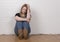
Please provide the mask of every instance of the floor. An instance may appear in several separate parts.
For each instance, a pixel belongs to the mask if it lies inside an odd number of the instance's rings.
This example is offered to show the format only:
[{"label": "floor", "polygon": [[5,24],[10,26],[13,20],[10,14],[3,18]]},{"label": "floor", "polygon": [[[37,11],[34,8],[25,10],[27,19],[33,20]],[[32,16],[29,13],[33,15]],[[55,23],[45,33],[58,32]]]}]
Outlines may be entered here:
[{"label": "floor", "polygon": [[0,35],[0,42],[60,42],[60,35],[31,35],[29,39],[26,40],[22,39],[24,40],[20,40],[14,35]]}]

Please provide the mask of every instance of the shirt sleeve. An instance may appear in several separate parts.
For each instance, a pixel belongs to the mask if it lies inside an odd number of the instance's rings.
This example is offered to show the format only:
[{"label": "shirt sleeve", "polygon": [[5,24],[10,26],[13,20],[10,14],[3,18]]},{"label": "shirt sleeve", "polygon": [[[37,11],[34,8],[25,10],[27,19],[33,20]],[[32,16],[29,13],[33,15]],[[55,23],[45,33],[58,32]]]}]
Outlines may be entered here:
[{"label": "shirt sleeve", "polygon": [[18,12],[17,14],[16,12],[15,16],[19,16],[20,17]]}]

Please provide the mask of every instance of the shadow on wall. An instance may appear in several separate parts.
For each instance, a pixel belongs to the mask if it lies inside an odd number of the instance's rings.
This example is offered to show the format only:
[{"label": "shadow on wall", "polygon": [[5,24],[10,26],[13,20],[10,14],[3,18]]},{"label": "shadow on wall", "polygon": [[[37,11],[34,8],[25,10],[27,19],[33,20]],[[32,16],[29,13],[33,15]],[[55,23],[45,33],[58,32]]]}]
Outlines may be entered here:
[{"label": "shadow on wall", "polygon": [[38,15],[36,14],[38,14],[36,10],[32,9],[31,13],[32,17],[30,24],[31,28],[31,34],[39,34],[39,30],[40,32],[39,27],[39,22]]}]

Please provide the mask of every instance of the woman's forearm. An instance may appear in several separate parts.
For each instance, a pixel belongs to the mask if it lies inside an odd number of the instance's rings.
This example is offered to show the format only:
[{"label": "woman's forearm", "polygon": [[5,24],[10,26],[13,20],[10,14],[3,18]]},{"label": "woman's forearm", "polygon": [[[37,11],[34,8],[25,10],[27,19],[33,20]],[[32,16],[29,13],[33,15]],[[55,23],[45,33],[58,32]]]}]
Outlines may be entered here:
[{"label": "woman's forearm", "polygon": [[30,13],[27,13],[27,17],[29,20],[30,16]]},{"label": "woman's forearm", "polygon": [[27,21],[27,19],[26,18],[22,18],[17,16],[15,16],[15,20],[18,21]]},{"label": "woman's forearm", "polygon": [[31,16],[31,14],[30,7],[27,12],[27,18],[30,18]]}]

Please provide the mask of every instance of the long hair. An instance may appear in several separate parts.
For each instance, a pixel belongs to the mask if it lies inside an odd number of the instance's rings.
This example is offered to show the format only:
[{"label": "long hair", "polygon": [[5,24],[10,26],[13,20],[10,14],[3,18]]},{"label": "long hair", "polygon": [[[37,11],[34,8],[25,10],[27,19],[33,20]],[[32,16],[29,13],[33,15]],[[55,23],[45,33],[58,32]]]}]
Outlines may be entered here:
[{"label": "long hair", "polygon": [[25,15],[26,14],[27,14],[28,7],[27,4],[23,4],[25,5],[22,5],[21,9],[20,14],[22,13],[22,8],[25,7],[27,8],[26,11]]}]

